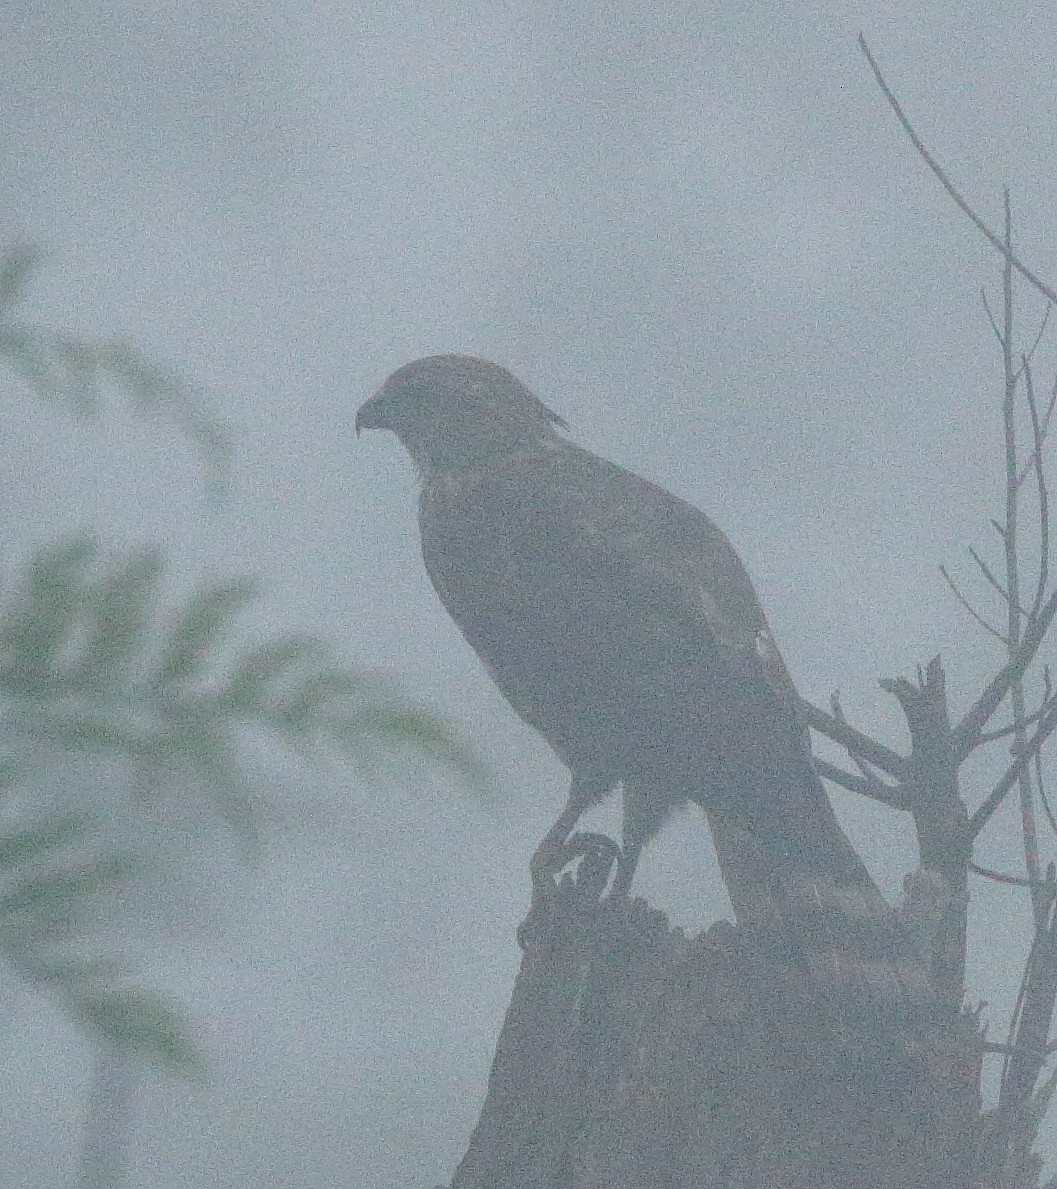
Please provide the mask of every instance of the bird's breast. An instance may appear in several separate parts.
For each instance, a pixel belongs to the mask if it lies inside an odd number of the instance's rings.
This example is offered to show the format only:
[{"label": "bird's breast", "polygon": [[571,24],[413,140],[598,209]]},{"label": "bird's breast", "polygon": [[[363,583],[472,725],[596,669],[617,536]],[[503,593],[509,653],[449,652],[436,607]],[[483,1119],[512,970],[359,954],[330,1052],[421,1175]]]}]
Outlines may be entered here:
[{"label": "bird's breast", "polygon": [[[658,747],[671,749],[684,743],[698,752],[702,736],[698,724],[687,721],[705,712],[716,643],[669,610],[651,591],[624,579],[610,552],[546,512],[516,507],[477,486],[447,480],[424,488],[420,512],[421,541],[426,570],[443,604],[514,710],[542,734],[570,767],[621,765],[640,761]],[[697,754],[685,762],[698,765]]]}]

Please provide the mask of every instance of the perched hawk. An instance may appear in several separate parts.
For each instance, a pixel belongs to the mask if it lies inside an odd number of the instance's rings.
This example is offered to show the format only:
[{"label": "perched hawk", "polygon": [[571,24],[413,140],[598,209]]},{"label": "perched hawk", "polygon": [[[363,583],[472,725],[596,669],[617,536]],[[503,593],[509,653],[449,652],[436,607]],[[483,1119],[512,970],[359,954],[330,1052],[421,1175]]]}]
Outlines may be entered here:
[{"label": "perched hawk", "polygon": [[824,977],[845,974],[874,997],[899,999],[909,960],[894,918],[840,827],[812,762],[806,729],[798,717],[796,694],[749,578],[729,540],[703,513],[648,481],[569,442],[557,432],[565,424],[506,369],[474,357],[443,355],[418,360],[397,370],[356,414],[356,429],[391,429],[405,446],[421,474],[420,529],[425,568],[443,604],[514,710],[544,737],[573,775],[568,802],[534,859],[535,868],[558,865],[581,812],[621,785],[624,798],[623,846],[611,895],[627,895],[641,851],[675,809],[693,801],[709,814],[720,862],[739,919],[758,924],[779,919],[789,931],[800,957]]}]

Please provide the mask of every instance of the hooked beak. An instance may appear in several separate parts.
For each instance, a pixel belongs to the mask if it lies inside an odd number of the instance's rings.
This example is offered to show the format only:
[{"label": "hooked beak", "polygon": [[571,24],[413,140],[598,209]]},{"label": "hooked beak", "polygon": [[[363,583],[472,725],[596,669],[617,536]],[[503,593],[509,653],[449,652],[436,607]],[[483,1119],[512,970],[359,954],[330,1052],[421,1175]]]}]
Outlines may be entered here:
[{"label": "hooked beak", "polygon": [[359,408],[355,420],[355,431],[358,438],[363,429],[381,429],[390,428],[388,400],[388,395],[384,387]]}]

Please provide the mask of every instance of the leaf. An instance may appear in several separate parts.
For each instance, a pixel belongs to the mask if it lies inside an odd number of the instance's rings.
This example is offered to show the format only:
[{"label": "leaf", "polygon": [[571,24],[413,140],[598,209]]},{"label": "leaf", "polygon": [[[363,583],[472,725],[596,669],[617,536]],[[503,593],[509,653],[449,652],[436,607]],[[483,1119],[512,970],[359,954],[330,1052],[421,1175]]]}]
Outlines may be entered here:
[{"label": "leaf", "polygon": [[223,699],[235,713],[257,712],[265,708],[271,687],[290,680],[308,662],[317,661],[326,655],[326,648],[317,637],[304,635],[283,637],[248,651],[235,664]]},{"label": "leaf", "polygon": [[43,715],[37,723],[39,736],[66,750],[83,753],[140,758],[149,747],[150,736],[145,732],[130,726],[125,715],[118,715],[104,703],[97,709],[77,710],[61,715]]},{"label": "leaf", "polygon": [[13,759],[3,758],[0,762],[0,796],[8,789],[17,784],[25,771],[25,765],[21,762]]},{"label": "leaf", "polygon": [[86,913],[94,896],[124,883],[138,869],[127,856],[109,856],[73,872],[58,872],[21,881],[13,890],[0,896],[0,933],[7,942],[17,941],[23,944],[35,934],[41,934],[56,928],[63,930]]},{"label": "leaf", "polygon": [[254,805],[253,791],[230,737],[230,730],[213,718],[189,717],[164,729],[141,738],[138,758],[146,767],[145,775],[151,784],[177,773],[191,774],[205,785],[205,792],[218,808],[225,822],[243,848],[243,859],[252,865],[259,857],[261,842],[258,815]]},{"label": "leaf", "polygon": [[24,287],[39,263],[42,253],[40,248],[33,244],[25,243],[12,246],[7,251],[0,266],[0,307],[12,306],[22,298]]},{"label": "leaf", "polygon": [[100,399],[95,370],[91,363],[90,350],[86,345],[43,328],[12,323],[0,323],[0,352],[14,369],[21,374],[31,389],[44,400],[64,402],[73,412],[89,417],[96,416],[100,407]]},{"label": "leaf", "polygon": [[21,374],[31,389],[44,399],[57,397],[60,386],[60,379],[48,352],[44,347],[40,333],[34,329],[8,324],[0,324],[0,353],[17,372]]},{"label": "leaf", "polygon": [[77,839],[83,838],[93,821],[91,815],[69,815],[50,822],[0,835],[0,872],[7,872],[16,865],[42,859],[58,849]]},{"label": "leaf", "polygon": [[84,590],[91,563],[95,560],[99,547],[93,534],[84,534],[40,550],[33,559],[15,607],[0,618],[0,655],[4,655],[1,678],[38,694],[47,692],[48,679],[57,664],[59,655],[72,634],[84,604]]},{"label": "leaf", "polygon": [[362,705],[365,688],[364,678],[351,669],[327,666],[307,675],[299,685],[282,699],[274,714],[276,724],[286,729],[306,733],[317,727],[325,726],[326,720],[320,713],[326,706],[336,709],[350,698]]},{"label": "leaf", "polygon": [[230,430],[209,408],[199,391],[181,379],[175,371],[154,361],[133,344],[117,340],[111,340],[93,345],[93,358],[96,367],[121,384],[143,412],[162,418],[179,430],[195,446],[214,479],[222,485],[226,483],[231,466],[232,438]]},{"label": "leaf", "polygon": [[53,353],[63,377],[61,394],[76,411],[88,416],[96,416],[101,409],[102,402],[95,348],[90,343],[58,334],[49,334]]},{"label": "leaf", "polygon": [[379,745],[408,747],[449,766],[481,789],[491,784],[491,775],[487,766],[474,748],[463,740],[449,722],[428,712],[411,707],[396,705],[377,705],[333,723],[331,728],[335,738],[353,751],[366,749],[375,750]]},{"label": "leaf", "polygon": [[178,682],[200,674],[209,664],[211,648],[223,631],[230,627],[236,614],[256,596],[256,583],[246,579],[237,579],[228,582],[213,584],[193,596],[188,603],[179,623],[170,635],[164,651],[157,679],[163,683]]},{"label": "leaf", "polygon": [[74,1013],[122,1052],[145,1056],[171,1069],[187,1074],[203,1074],[206,1065],[187,1035],[185,1023],[179,1014],[159,996],[141,987],[87,992],[72,990],[67,998]]},{"label": "leaf", "polygon": [[252,863],[259,857],[261,844],[258,817],[253,801],[252,792],[234,748],[225,734],[214,727],[202,727],[189,735],[187,750],[195,770],[205,783],[212,798],[218,807],[225,821],[243,845],[246,861]]},{"label": "leaf", "polygon": [[61,955],[34,961],[32,965],[32,975],[35,980],[43,983],[65,985],[71,988],[83,987],[86,983],[114,982],[124,970],[123,964],[115,958],[84,955],[69,956]]},{"label": "leaf", "polygon": [[157,547],[130,554],[96,582],[90,596],[91,632],[78,658],[78,669],[82,676],[100,685],[114,684],[143,641],[150,625],[164,564],[162,552]]},{"label": "leaf", "polygon": [[[231,470],[232,436],[229,428],[211,409],[199,389],[185,382],[174,370],[156,362],[133,344],[119,340],[94,340],[65,335],[43,327],[0,321],[0,354],[24,378],[31,389],[44,400],[61,401],[74,412],[95,417],[100,411],[103,381],[119,386],[140,411],[168,422],[192,444],[207,469],[211,493],[215,496],[225,493]],[[41,253],[29,244],[13,247],[0,264],[0,317],[5,316],[21,297],[24,284],[36,266]]]}]

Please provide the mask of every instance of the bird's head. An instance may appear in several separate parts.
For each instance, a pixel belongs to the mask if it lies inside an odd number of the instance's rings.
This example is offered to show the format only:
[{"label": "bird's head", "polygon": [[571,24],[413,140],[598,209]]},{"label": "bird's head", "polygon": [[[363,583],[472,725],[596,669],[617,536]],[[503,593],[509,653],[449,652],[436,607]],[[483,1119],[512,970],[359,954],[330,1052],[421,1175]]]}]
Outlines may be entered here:
[{"label": "bird's head", "polygon": [[364,429],[387,429],[396,434],[422,473],[450,469],[521,448],[554,436],[555,427],[566,423],[548,408],[505,368],[472,356],[440,355],[416,360],[396,370],[357,412],[355,426],[357,434]]}]

